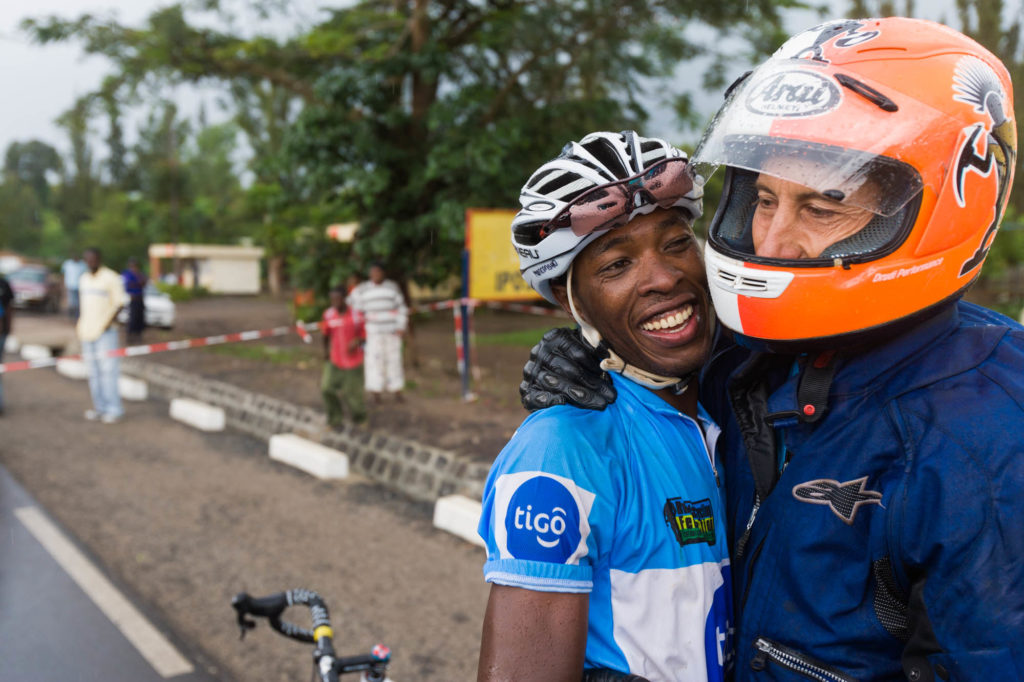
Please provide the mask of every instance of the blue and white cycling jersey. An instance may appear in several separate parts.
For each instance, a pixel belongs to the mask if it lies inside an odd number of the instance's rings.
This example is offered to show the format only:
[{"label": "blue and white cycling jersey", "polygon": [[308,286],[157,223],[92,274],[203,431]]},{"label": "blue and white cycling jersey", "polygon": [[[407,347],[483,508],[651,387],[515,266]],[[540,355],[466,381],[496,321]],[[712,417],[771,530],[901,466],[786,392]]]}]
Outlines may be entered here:
[{"label": "blue and white cycling jersey", "polygon": [[707,443],[697,423],[636,383],[612,373],[619,398],[602,412],[559,406],[535,412],[526,419],[494,463],[486,484],[479,532],[488,547],[484,575],[488,582],[540,591],[590,593],[585,667],[628,671],[655,681],[721,681],[732,659],[731,586],[724,514],[712,454],[719,431],[701,407],[699,416],[707,434]]}]

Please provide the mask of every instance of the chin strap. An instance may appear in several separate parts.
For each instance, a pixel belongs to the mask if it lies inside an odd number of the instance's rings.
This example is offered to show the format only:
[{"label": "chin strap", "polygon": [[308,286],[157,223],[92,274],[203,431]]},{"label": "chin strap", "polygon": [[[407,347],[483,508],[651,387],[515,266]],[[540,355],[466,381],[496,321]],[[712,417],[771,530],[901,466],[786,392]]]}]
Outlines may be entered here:
[{"label": "chin strap", "polygon": [[594,348],[606,350],[609,356],[600,362],[601,370],[615,372],[643,386],[657,390],[672,388],[676,395],[680,395],[686,391],[693,376],[692,374],[684,378],[662,376],[636,367],[628,364],[604,342],[599,332],[579,315],[575,307],[572,289],[573,264],[570,264],[567,275],[566,289],[571,314],[580,327],[583,338]]}]

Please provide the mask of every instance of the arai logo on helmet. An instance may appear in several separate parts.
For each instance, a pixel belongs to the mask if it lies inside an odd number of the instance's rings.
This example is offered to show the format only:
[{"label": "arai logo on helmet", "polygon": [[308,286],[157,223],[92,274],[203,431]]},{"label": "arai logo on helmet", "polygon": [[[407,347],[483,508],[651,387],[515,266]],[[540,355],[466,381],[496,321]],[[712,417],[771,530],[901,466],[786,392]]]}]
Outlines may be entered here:
[{"label": "arai logo on helmet", "polygon": [[818,74],[803,70],[792,70],[772,73],[751,84],[748,89],[745,103],[748,110],[757,114],[778,117],[807,117],[823,114],[836,108],[841,100],[841,94],[837,86],[829,79]]}]

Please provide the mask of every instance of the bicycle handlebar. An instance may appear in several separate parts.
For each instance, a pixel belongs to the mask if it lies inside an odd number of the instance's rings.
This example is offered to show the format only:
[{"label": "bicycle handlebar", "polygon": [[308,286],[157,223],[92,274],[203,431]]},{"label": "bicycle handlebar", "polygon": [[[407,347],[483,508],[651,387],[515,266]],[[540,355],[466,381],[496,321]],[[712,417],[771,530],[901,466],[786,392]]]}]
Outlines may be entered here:
[{"label": "bicycle handlebar", "polygon": [[[316,633],[319,628],[324,627],[330,629],[330,619],[326,604],[316,592],[304,589],[295,589],[285,592],[276,593],[263,597],[253,597],[243,592],[233,597],[232,604],[236,611],[243,638],[246,630],[255,628],[255,622],[245,616],[247,615],[266,617],[271,627],[287,637],[306,643],[315,643],[317,639]],[[312,629],[306,629],[289,622],[281,620],[281,615],[286,608],[293,605],[307,606],[310,610],[312,618]]]},{"label": "bicycle handlebar", "polygon": [[[244,592],[237,594],[232,600],[232,606],[235,610],[242,637],[250,630],[256,628],[256,622],[247,616],[265,617],[272,628],[285,636],[298,641],[315,644],[314,659],[316,668],[323,682],[336,682],[339,675],[352,672],[365,671],[367,681],[384,681],[391,651],[380,643],[368,654],[337,659],[333,646],[333,632],[326,603],[315,591],[299,588],[262,597],[254,597]],[[291,605],[308,606],[312,619],[312,629],[307,629],[281,619],[283,611]]]}]

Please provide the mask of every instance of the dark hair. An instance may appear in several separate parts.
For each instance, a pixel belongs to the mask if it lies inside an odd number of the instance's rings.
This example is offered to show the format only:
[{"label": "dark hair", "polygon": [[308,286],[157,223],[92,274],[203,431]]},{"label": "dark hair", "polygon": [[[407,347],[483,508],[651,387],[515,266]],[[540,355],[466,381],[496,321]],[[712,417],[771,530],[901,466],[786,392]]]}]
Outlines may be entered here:
[{"label": "dark hair", "polygon": [[329,293],[337,293],[343,296],[345,296],[347,293],[346,287],[342,284],[338,284],[331,288]]},{"label": "dark hair", "polygon": [[98,247],[92,246],[84,249],[83,254],[91,253],[96,254],[97,258],[102,259],[102,252]]}]

